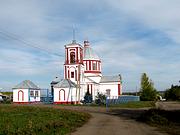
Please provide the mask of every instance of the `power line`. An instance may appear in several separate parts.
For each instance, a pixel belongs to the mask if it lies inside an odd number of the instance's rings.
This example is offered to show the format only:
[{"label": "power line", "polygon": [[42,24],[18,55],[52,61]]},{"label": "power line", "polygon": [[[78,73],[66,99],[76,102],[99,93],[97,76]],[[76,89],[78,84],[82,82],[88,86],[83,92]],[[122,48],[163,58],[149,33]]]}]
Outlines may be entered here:
[{"label": "power line", "polygon": [[0,34],[5,36],[9,38],[17,41],[23,43],[24,46],[26,46],[34,48],[47,53],[62,57],[64,57],[64,56],[57,53],[52,52],[44,48],[38,47],[38,45],[32,42],[24,40],[24,39],[14,34],[0,29]]}]

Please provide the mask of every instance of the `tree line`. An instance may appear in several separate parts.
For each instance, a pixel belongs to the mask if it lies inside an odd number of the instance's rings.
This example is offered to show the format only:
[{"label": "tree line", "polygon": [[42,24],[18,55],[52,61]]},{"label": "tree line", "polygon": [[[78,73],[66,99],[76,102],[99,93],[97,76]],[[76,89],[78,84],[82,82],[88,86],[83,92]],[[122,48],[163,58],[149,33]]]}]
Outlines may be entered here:
[{"label": "tree line", "polygon": [[[146,73],[143,73],[141,77],[141,86],[139,94],[140,96],[140,100],[145,101],[153,101],[158,100],[159,93],[158,92],[154,87],[154,85],[152,81],[147,75]],[[170,88],[166,90],[165,89],[165,94],[163,95],[166,100],[180,100],[180,86],[177,85],[173,86],[172,84],[171,88]]]}]

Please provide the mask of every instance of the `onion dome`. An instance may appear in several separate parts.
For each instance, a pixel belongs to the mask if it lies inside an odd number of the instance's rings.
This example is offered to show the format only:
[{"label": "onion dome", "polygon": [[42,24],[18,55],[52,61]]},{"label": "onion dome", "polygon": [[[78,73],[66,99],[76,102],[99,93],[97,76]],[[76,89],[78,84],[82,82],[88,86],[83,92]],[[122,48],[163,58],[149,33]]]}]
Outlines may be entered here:
[{"label": "onion dome", "polygon": [[90,42],[86,40],[85,42],[84,40],[84,53],[83,62],[85,66],[85,68],[84,73],[88,73],[101,74],[101,61],[97,54],[96,54],[90,46],[89,43]]},{"label": "onion dome", "polygon": [[90,42],[86,40],[85,42],[84,40],[84,55],[83,59],[86,60],[100,60],[98,56],[93,50],[90,46],[89,43]]}]

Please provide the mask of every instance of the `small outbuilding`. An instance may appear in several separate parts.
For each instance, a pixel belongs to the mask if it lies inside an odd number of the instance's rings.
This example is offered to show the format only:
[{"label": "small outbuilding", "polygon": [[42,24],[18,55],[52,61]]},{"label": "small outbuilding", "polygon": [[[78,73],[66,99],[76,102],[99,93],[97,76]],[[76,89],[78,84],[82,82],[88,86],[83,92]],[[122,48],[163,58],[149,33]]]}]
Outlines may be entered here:
[{"label": "small outbuilding", "polygon": [[63,79],[57,83],[56,84],[51,87],[53,87],[54,99],[54,104],[72,104],[76,102],[77,101],[78,101],[76,94],[76,84],[69,79]]},{"label": "small outbuilding", "polygon": [[40,88],[31,81],[29,80],[25,80],[11,89],[13,89],[13,102],[16,103],[27,103],[40,102]]}]

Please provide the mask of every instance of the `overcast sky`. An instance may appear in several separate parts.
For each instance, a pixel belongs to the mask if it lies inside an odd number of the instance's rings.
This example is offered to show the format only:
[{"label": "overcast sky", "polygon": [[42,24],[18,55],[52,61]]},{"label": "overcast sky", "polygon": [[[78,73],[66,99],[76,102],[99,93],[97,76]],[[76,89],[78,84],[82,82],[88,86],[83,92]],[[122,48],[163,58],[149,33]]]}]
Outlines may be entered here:
[{"label": "overcast sky", "polygon": [[[15,85],[26,79],[31,80],[42,88],[49,88],[49,85],[55,76],[59,76],[63,77],[64,49],[64,45],[72,42],[72,28],[75,27],[76,33],[76,41],[81,44],[85,39],[89,40],[92,47],[97,53],[102,60],[102,69],[104,75],[114,75],[121,74],[123,79],[123,91],[134,91],[140,87],[140,78],[142,73],[146,72],[153,82],[158,90],[163,90],[171,86],[171,84],[177,84],[180,79],[180,0],[100,0],[52,0],[1,0],[0,3],[0,88],[9,89]],[[38,49],[25,45],[22,40],[29,44],[45,49],[52,53],[47,53]],[[53,53],[61,55],[61,56],[54,55]]]}]

